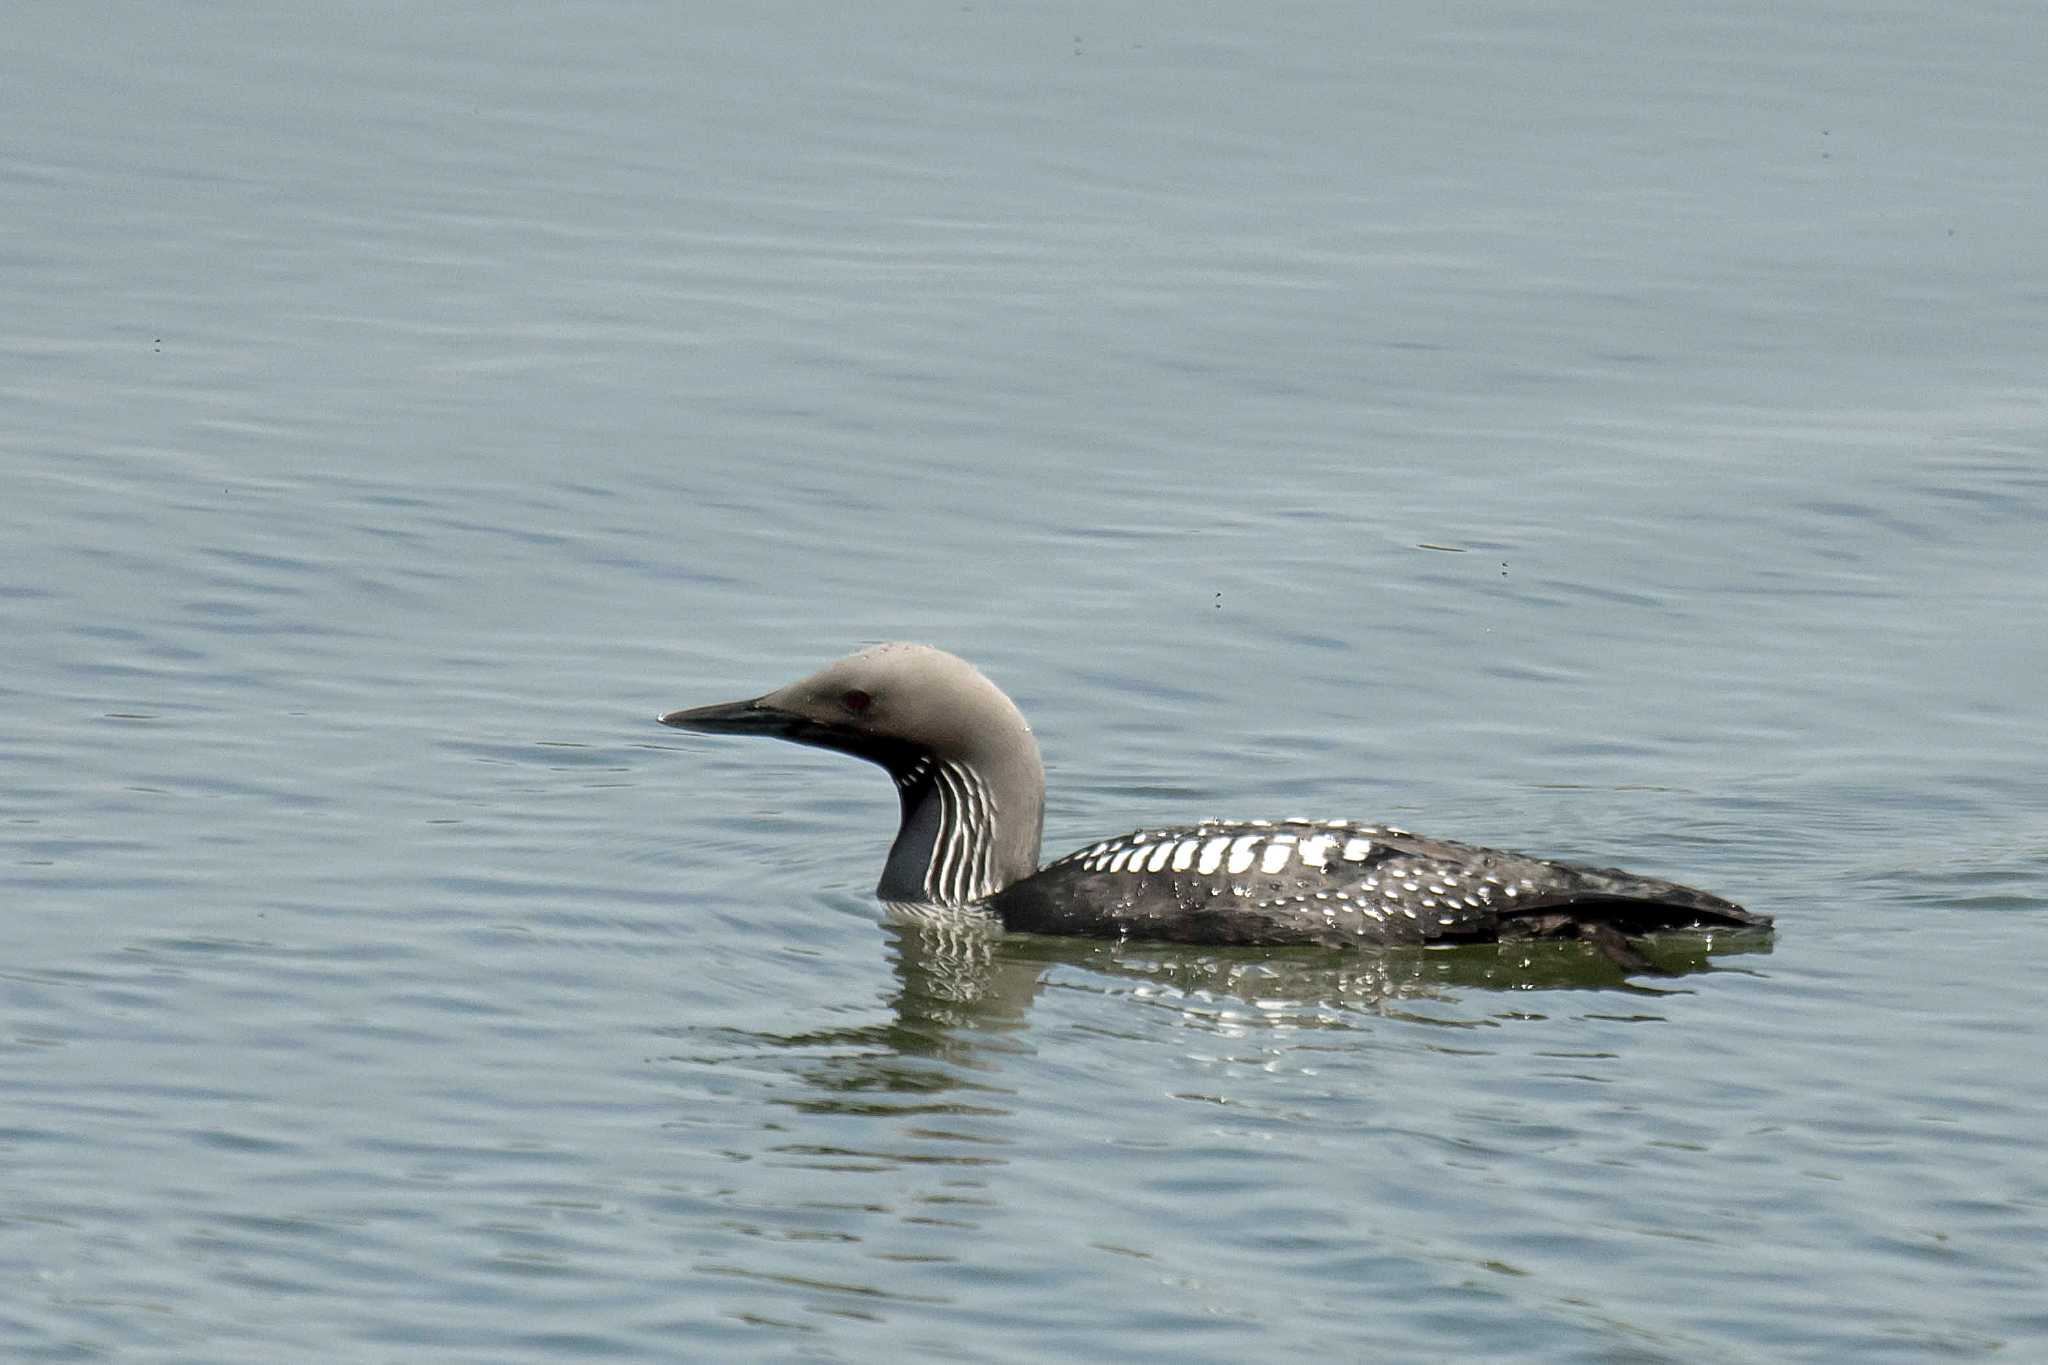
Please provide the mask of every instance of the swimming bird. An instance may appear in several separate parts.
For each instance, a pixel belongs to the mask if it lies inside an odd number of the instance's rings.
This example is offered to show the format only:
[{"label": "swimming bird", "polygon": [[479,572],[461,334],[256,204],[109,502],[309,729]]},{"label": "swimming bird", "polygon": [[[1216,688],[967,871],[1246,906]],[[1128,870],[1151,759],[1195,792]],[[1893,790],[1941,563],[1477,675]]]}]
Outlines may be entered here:
[{"label": "swimming bird", "polygon": [[968,662],[930,645],[897,642],[872,646],[758,698],[663,713],[663,725],[713,734],[759,734],[855,755],[884,767],[898,789],[902,818],[876,890],[882,901],[908,912],[968,907],[1017,932],[1220,945],[1324,945],[1449,944],[1546,937],[1582,937],[1629,966],[1648,966],[1626,940],[1663,929],[1768,928],[1772,921],[1717,896],[1660,879],[1431,838],[1388,825],[1347,820],[1221,820],[1148,828],[1093,843],[1040,868],[1045,773],[1033,732],[1011,699]]}]

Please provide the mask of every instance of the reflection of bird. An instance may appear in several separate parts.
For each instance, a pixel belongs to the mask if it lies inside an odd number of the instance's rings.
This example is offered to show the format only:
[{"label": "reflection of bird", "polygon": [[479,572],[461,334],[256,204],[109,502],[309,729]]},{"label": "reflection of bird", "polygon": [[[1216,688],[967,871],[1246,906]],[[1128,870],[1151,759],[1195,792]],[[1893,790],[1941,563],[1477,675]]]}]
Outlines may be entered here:
[{"label": "reflection of bird", "polygon": [[1672,928],[1767,928],[1771,921],[1718,897],[1663,880],[1422,837],[1397,828],[1342,820],[1219,821],[1144,830],[1097,842],[1039,869],[1045,778],[1036,743],[1022,715],[1006,695],[967,662],[930,646],[897,643],[874,646],[760,698],[667,713],[662,723],[701,732],[764,734],[853,754],[887,768],[899,791],[903,819],[877,889],[882,899],[906,911],[979,907],[1015,931],[1210,944],[1334,946],[1466,942],[1578,935],[1629,961],[1626,937]]}]

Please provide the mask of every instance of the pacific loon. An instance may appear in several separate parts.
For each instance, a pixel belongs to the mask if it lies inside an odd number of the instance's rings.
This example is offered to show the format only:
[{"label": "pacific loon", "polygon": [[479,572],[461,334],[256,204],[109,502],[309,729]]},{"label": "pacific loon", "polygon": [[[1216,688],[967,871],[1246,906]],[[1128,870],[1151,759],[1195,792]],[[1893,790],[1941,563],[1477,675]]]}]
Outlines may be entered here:
[{"label": "pacific loon", "polygon": [[868,648],[763,697],[664,713],[660,723],[698,732],[761,734],[848,753],[885,767],[900,793],[901,823],[876,891],[884,901],[903,908],[977,907],[1010,931],[1204,944],[1336,946],[1467,943],[1543,937],[1583,937],[1630,966],[1648,966],[1625,940],[1666,929],[1769,928],[1771,920],[1714,895],[1664,880],[1419,836],[1393,826],[1341,820],[1211,821],[1141,830],[1092,844],[1039,868],[1045,774],[1033,734],[1015,703],[974,667],[950,653],[922,644],[890,643]]}]

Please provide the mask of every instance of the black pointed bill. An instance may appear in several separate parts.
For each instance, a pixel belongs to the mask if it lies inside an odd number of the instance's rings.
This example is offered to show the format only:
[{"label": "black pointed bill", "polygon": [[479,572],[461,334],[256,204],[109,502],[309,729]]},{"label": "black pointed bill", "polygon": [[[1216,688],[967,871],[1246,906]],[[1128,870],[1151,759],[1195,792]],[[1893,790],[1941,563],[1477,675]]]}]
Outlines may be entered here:
[{"label": "black pointed bill", "polygon": [[702,733],[735,734],[761,734],[788,738],[793,737],[796,728],[806,723],[802,717],[764,704],[764,699],[758,698],[667,712],[658,717],[661,724]]},{"label": "black pointed bill", "polygon": [[774,705],[769,696],[668,712],[657,717],[662,724],[699,733],[770,736],[799,744],[849,753],[900,772],[924,751],[906,742],[866,732],[854,726],[823,721]]}]

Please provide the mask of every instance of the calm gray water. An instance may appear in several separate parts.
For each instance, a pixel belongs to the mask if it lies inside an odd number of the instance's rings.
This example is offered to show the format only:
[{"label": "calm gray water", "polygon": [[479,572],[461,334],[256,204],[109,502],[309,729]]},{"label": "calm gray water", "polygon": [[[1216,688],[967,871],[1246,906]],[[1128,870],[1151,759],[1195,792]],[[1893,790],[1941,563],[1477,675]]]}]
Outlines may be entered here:
[{"label": "calm gray water", "polygon": [[[2048,909],[2048,32],[2033,6],[1461,7],[1015,7],[952,3],[864,12],[813,7],[157,7],[102,21],[58,5],[11,9],[0,51],[0,1354],[19,1360],[278,1361],[1333,1359],[1647,1362],[2048,1358],[2048,1071],[2041,1062]],[[1264,956],[1014,938],[983,952],[882,925],[870,894],[895,817],[881,774],[827,754],[661,731],[656,711],[765,690],[863,641],[932,639],[981,663],[1033,717],[1051,768],[1047,855],[1142,823],[1208,815],[1348,816],[1694,880],[1780,918],[1775,942],[1664,950],[1688,975],[1630,980],[1584,950]]]}]

